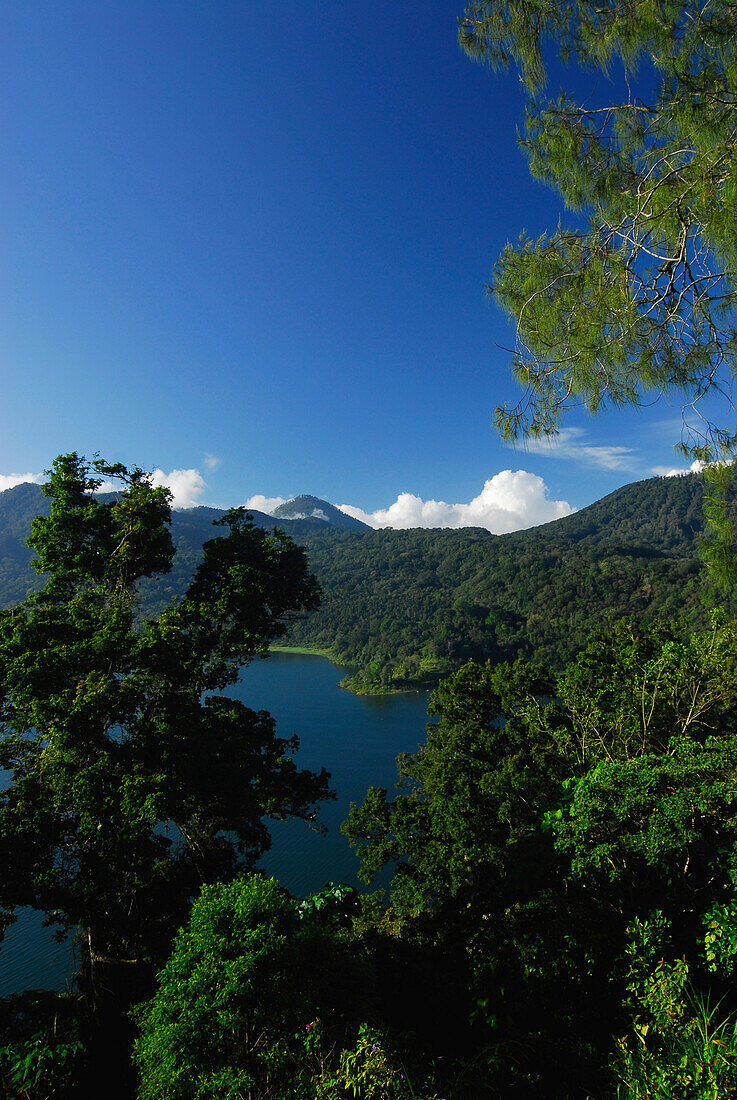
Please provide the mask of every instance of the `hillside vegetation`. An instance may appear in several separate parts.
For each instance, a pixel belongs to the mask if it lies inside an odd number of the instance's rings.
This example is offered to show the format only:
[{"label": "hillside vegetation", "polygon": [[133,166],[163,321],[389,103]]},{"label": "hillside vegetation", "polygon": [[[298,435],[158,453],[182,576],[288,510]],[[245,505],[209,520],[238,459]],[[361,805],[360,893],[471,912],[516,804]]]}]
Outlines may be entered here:
[{"label": "hillside vegetation", "polygon": [[[322,606],[292,625],[291,643],[322,650],[353,669],[346,685],[363,692],[430,684],[471,658],[497,661],[522,655],[559,668],[582,648],[592,631],[609,625],[627,614],[642,622],[677,616],[695,628],[704,625],[705,574],[697,552],[702,528],[703,478],[695,475],[680,478],[654,479],[628,485],[574,515],[531,529],[497,537],[482,529],[347,531],[314,519],[288,520],[254,513],[257,526],[281,526],[307,550],[309,562],[322,587]],[[0,495],[0,604],[10,607],[40,583],[30,567],[31,552],[25,544],[32,516],[43,511],[45,501],[37,485],[21,485]],[[173,513],[173,538],[178,550],[171,573],[142,585],[144,615],[157,614],[175,596],[183,593],[201,557],[202,542],[216,534],[212,524],[223,512],[205,507]]]},{"label": "hillside vegetation", "polygon": [[582,648],[591,632],[630,614],[642,621],[679,616],[695,627],[704,624],[705,575],[697,552],[701,529],[702,478],[653,479],[624,487],[578,513],[533,529],[496,537],[481,529],[374,531],[357,536],[329,532],[309,533],[301,540],[324,591],[321,607],[292,628],[295,643],[329,649],[338,660],[359,667],[348,684],[361,690],[428,682],[471,658],[500,660],[523,655],[558,668]]}]

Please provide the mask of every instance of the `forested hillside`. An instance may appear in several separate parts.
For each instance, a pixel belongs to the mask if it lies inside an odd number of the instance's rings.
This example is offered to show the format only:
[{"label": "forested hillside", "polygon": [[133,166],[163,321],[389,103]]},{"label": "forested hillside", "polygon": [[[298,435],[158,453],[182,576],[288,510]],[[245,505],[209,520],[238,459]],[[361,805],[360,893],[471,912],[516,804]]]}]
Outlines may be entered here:
[{"label": "forested hillside", "polygon": [[[38,484],[24,483],[0,493],[0,607],[11,606],[23,600],[31,591],[40,589],[42,582],[31,566],[32,552],[25,542],[30,534],[32,518],[37,515],[49,515],[49,502]],[[172,520],[172,535],[177,551],[170,573],[150,583],[142,582],[142,589],[145,593],[145,614],[157,614],[173,595],[182,595],[201,558],[203,542],[221,533],[212,525],[225,514],[222,509],[198,507],[174,512]],[[286,530],[296,541],[303,541],[309,532],[326,530],[325,521],[309,517],[292,520],[277,519],[263,512],[250,511],[255,526],[272,529],[278,526]],[[110,495],[102,493],[98,499],[105,501]]]},{"label": "forested hillside", "polygon": [[630,613],[645,622],[657,617],[683,616],[694,627],[704,623],[703,576],[697,545],[701,529],[702,478],[653,479],[624,487],[578,513],[534,529],[496,537],[480,529],[375,531],[360,536],[310,533],[303,540],[312,566],[324,588],[321,609],[295,625],[292,636],[297,643],[328,649],[340,659],[359,668],[350,685],[362,690],[429,680],[470,658],[499,660],[523,654],[558,668],[581,648],[591,632]]},{"label": "forested hillside", "polygon": [[[469,658],[500,660],[522,654],[558,667],[581,649],[591,632],[630,613],[646,623],[656,617],[682,616],[694,627],[704,624],[704,575],[698,555],[703,481],[698,475],[679,478],[652,479],[623,487],[575,515],[529,530],[496,537],[481,529],[342,531],[319,520],[277,520],[260,512],[253,515],[258,526],[283,526],[305,549],[324,592],[320,609],[293,624],[292,643],[321,649],[356,669],[347,683],[360,691],[430,683]],[[31,552],[25,544],[32,516],[45,509],[46,501],[37,485],[22,485],[0,494],[0,605],[18,603],[39,580],[30,567]],[[143,581],[146,614],[158,613],[174,595],[182,594],[201,557],[202,543],[219,532],[212,524],[223,512],[202,507],[173,513],[173,537],[178,550],[171,573],[154,581]]]}]

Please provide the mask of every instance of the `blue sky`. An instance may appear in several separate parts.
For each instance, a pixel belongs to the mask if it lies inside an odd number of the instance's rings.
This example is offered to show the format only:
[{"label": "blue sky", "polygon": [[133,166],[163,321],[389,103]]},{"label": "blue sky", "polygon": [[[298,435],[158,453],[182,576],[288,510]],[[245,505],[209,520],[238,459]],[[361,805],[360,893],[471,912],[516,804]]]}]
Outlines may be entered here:
[{"label": "blue sky", "polygon": [[[515,139],[525,103],[516,73],[500,76],[470,62],[456,45],[456,20],[464,6],[426,0],[342,4],[305,0],[291,10],[250,0],[176,0],[100,2],[9,0],[3,7],[0,59],[3,146],[0,185],[2,423],[0,433],[0,486],[13,475],[39,474],[59,452],[73,450],[179,475],[179,502],[225,505],[308,492],[371,514],[411,495],[403,514],[420,516],[427,501],[479,505],[463,514],[469,523],[488,506],[539,520],[546,500],[582,507],[621,484],[679,464],[672,449],[681,425],[679,403],[592,418],[573,412],[556,450],[510,450],[490,427],[493,407],[519,394],[508,368],[512,329],[483,291],[505,241],[553,227],[564,213],[555,194],[532,181]],[[493,480],[504,470],[525,471],[531,478]]]}]

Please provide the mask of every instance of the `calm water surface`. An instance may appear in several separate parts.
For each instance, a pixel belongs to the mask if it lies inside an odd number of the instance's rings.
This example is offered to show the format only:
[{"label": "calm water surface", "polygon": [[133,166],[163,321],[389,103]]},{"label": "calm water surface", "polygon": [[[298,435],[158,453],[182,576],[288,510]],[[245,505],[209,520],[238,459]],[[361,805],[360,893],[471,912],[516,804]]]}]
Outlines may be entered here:
[{"label": "calm water surface", "polygon": [[[413,751],[425,736],[427,693],[410,693],[390,696],[358,697],[337,687],[345,672],[323,658],[299,654],[278,653],[249,665],[240,682],[228,692],[255,709],[266,709],[276,718],[278,736],[290,737],[295,734],[300,738],[299,766],[316,770],[324,766],[330,771],[338,799],[323,806],[318,819],[329,829],[324,837],[302,822],[276,822],[271,825],[273,846],[263,861],[264,868],[297,895],[314,892],[330,881],[345,881],[357,886],[355,855],[338,829],[352,801],[361,800],[369,784],[392,788],[396,778],[395,756],[400,752]],[[23,911],[0,947],[0,996],[27,988],[64,988],[75,970],[68,944],[55,944],[37,914]]]}]

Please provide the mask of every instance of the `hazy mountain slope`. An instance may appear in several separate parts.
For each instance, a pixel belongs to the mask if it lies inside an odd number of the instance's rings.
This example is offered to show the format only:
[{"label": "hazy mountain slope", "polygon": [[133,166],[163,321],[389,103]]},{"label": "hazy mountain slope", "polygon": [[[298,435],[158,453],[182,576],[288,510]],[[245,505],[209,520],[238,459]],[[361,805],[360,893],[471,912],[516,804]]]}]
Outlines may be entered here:
[{"label": "hazy mountain slope", "polygon": [[34,516],[48,514],[49,502],[43,495],[39,486],[31,483],[24,483],[0,493],[0,606],[11,606],[23,600],[33,588],[39,587],[41,582],[30,565],[33,553],[25,543],[30,533],[31,520]]},{"label": "hazy mountain slope", "polygon": [[328,525],[344,530],[358,531],[371,529],[367,524],[344,513],[328,502],[319,498],[309,495],[301,495],[281,505],[273,511],[272,516],[280,520],[294,520],[317,519]]},{"label": "hazy mountain slope", "polygon": [[[38,484],[24,483],[0,493],[0,607],[11,606],[19,602],[42,583],[31,567],[32,552],[26,543],[34,516],[48,514],[50,504]],[[219,534],[219,529],[212,524],[223,515],[223,509],[198,507],[193,509],[174,511],[172,515],[172,535],[178,550],[171,573],[166,577],[145,586],[148,596],[160,608],[171,595],[183,592],[199,560],[203,542]],[[279,520],[265,513],[251,510],[251,514],[257,526],[268,528],[281,527],[299,542],[309,532],[325,530],[325,521],[311,518],[291,521]]]}]

